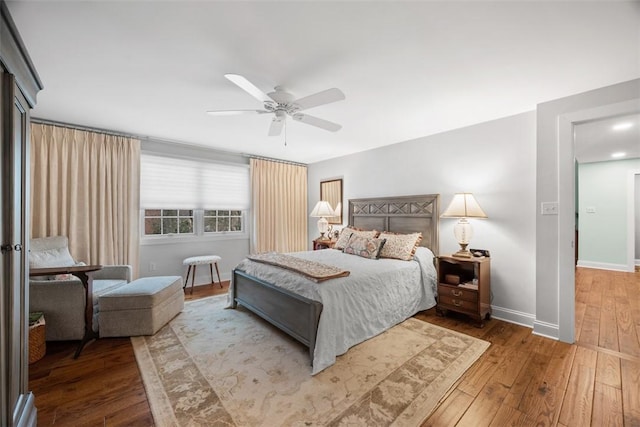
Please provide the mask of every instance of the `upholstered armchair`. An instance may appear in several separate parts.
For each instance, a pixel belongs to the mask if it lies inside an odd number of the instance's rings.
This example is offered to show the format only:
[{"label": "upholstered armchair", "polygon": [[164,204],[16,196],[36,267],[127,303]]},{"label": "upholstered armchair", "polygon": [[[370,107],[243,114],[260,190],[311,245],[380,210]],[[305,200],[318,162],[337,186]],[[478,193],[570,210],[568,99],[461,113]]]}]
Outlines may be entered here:
[{"label": "upholstered armchair", "polygon": [[[46,324],[46,341],[79,340],[83,338],[85,330],[85,314],[86,294],[81,281],[73,276],[63,275],[61,276],[37,277],[30,278],[29,297],[29,309],[32,313],[36,311],[44,313]],[[30,268],[68,267],[80,264],[73,259],[68,248],[68,239],[63,235],[54,237],[36,238],[30,240],[29,264]],[[132,273],[131,266],[125,265],[113,265],[104,267],[93,274],[93,302],[94,312],[93,329],[97,328],[98,307],[97,302],[100,295],[122,286],[130,282]]]}]

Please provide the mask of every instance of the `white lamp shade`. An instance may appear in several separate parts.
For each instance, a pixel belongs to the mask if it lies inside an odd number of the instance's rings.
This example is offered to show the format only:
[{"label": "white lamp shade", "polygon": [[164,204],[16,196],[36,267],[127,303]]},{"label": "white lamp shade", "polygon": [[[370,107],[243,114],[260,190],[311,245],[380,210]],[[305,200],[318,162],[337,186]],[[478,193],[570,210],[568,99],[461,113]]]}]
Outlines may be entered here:
[{"label": "white lamp shade", "polygon": [[487,216],[477,202],[472,193],[456,193],[454,196],[450,204],[440,217],[446,218],[487,218]]},{"label": "white lamp shade", "polygon": [[315,206],[310,215],[312,217],[330,217],[334,216],[335,212],[331,206],[327,201],[319,201]]}]

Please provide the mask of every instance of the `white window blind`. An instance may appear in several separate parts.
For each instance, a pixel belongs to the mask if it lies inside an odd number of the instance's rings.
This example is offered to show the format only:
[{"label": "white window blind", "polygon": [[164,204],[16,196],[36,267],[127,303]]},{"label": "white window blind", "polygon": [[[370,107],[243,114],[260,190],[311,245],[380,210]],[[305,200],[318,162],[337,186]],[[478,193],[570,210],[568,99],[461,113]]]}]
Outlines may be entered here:
[{"label": "white window blind", "polygon": [[218,209],[245,210],[249,208],[249,185],[249,167],[244,165],[235,165],[141,154],[141,186],[140,201],[142,209]]}]

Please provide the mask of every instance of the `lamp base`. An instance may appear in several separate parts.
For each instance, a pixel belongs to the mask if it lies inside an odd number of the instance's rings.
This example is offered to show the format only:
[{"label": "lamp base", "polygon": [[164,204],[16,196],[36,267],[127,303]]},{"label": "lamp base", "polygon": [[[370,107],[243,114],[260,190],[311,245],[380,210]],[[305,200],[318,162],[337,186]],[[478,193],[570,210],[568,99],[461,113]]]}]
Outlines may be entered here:
[{"label": "lamp base", "polygon": [[452,255],[453,257],[464,258],[472,258],[473,256],[469,250],[467,249],[468,243],[459,243],[460,247],[460,250]]},{"label": "lamp base", "polygon": [[323,217],[320,217],[317,224],[319,233],[320,233],[322,239],[324,239],[325,232],[326,233],[327,233],[329,226],[327,219]]},{"label": "lamp base", "polygon": [[472,258],[473,256],[470,251],[469,251],[465,249],[463,251],[462,249],[457,252],[452,254],[453,257],[462,258]]}]

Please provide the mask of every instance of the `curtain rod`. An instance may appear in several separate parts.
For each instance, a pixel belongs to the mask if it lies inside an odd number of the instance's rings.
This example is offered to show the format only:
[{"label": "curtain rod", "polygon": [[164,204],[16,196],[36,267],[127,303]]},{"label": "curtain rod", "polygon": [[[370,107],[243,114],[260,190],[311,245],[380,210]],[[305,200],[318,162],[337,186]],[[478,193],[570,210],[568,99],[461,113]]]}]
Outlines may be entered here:
[{"label": "curtain rod", "polygon": [[254,159],[263,160],[281,163],[294,165],[299,166],[303,166],[307,167],[308,165],[304,163],[297,162],[267,157],[248,154],[242,154],[246,157]]},{"label": "curtain rod", "polygon": [[143,139],[148,139],[148,137],[142,137],[138,135],[105,129],[79,125],[56,121],[32,117],[31,120],[32,123],[57,126],[70,129],[86,131],[105,134],[114,136],[118,136],[130,138]]},{"label": "curtain rod", "polygon": [[142,136],[134,134],[86,126],[79,125],[51,120],[34,117],[31,117],[31,122],[39,124],[52,125],[65,128],[100,133],[114,136],[118,136],[130,138],[135,138],[140,140],[166,142],[176,144],[187,145],[198,148],[203,148],[208,149],[222,153],[240,155],[251,158],[283,163],[306,167],[308,165],[303,163],[272,158],[242,153],[238,153],[207,147],[182,142],[147,136]]}]

